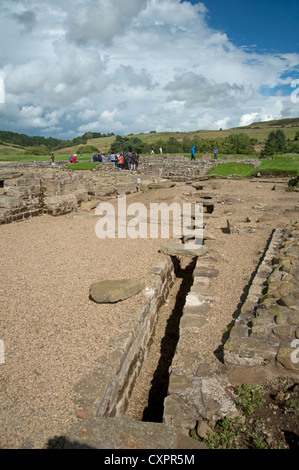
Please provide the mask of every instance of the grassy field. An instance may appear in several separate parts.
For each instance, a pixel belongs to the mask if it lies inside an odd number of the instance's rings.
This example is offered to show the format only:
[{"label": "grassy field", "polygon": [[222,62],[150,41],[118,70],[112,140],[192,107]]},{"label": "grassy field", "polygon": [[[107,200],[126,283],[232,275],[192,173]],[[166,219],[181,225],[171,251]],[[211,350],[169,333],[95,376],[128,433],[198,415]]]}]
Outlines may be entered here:
[{"label": "grassy field", "polygon": [[243,163],[237,162],[232,162],[224,163],[215,167],[209,174],[213,175],[212,174],[224,176],[233,175],[237,175],[245,177],[251,176],[259,172],[260,174],[274,173],[281,176],[293,174],[299,176],[299,156],[293,156],[279,155],[274,158],[269,160],[261,160],[261,166],[257,169],[252,168],[251,166]]},{"label": "grassy field", "polygon": [[86,161],[88,162],[79,162],[71,164],[66,168],[69,170],[92,170],[102,163],[98,162],[90,162]]},{"label": "grassy field", "polygon": [[[8,161],[29,162],[35,162],[33,161],[40,162],[49,161],[50,163],[51,154],[48,155],[40,156],[25,154],[23,150],[18,150],[4,146],[0,145],[0,161],[5,161],[10,162]],[[68,161],[73,152],[66,153],[66,151],[64,148],[64,152],[58,153],[55,152],[55,161]],[[79,161],[89,161],[93,155],[89,154],[83,154],[79,156]]]},{"label": "grassy field", "polygon": [[262,172],[267,172],[288,173],[295,173],[299,176],[299,155],[294,156],[278,155],[274,158],[269,160],[262,160],[260,170]]},{"label": "grassy field", "polygon": [[245,177],[250,175],[252,172],[253,168],[249,165],[237,162],[227,162],[229,163],[224,163],[215,167],[214,169],[209,172],[209,174],[214,175],[224,176],[233,175],[237,175]]}]

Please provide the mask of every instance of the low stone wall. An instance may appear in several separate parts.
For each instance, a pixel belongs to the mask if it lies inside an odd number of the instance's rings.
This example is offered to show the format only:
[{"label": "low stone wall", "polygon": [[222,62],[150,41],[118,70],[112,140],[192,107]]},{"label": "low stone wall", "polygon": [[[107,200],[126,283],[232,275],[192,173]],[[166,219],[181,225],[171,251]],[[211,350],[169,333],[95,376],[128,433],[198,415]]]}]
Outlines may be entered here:
[{"label": "low stone wall", "polygon": [[261,164],[260,159],[250,159],[248,158],[236,159],[232,156],[228,156],[224,159],[215,159],[210,155],[202,155],[205,157],[201,159],[192,160],[181,155],[164,155],[162,156],[151,155],[147,156],[142,156],[140,159],[139,171],[145,174],[157,175],[162,178],[170,179],[174,181],[186,181],[203,177],[216,166],[232,161],[247,164],[257,169]]},{"label": "low stone wall", "polygon": [[[85,211],[95,207],[99,201],[118,196],[138,191],[137,177],[129,172],[115,171],[103,177],[90,171],[85,172],[54,169],[41,170],[31,169],[24,169],[19,172],[0,172],[0,178],[2,185],[0,196],[0,225],[22,220],[44,214],[56,216],[76,211],[80,208]],[[84,206],[84,204],[90,201],[94,204]]]},{"label": "low stone wall", "polygon": [[77,416],[82,419],[97,417],[108,417],[121,416],[125,408],[127,400],[148,349],[149,344],[156,322],[159,308],[166,299],[175,276],[173,263],[170,257],[162,255],[152,266],[140,304],[139,310],[135,313],[136,322],[132,331],[122,333],[113,343],[109,357],[104,357],[100,359],[101,366],[92,372],[75,385],[73,397],[77,410]]},{"label": "low stone wall", "polygon": [[3,224],[21,220],[43,214],[59,215],[71,212],[77,209],[78,205],[84,201],[88,200],[88,195],[83,183],[81,175],[75,175],[65,171],[42,170],[24,170],[20,173],[13,173],[2,176],[4,182],[1,196],[0,197],[0,224]]},{"label": "low stone wall", "polygon": [[144,174],[156,175],[162,178],[170,179],[174,181],[187,181],[191,179],[201,178],[215,166],[219,163],[210,160],[212,159],[191,161],[183,156],[175,155],[177,156],[169,155],[165,155],[163,156],[142,156],[140,159],[139,171]]},{"label": "low stone wall", "polygon": [[294,222],[283,228],[278,228],[274,233],[265,257],[257,272],[244,305],[227,342],[224,348],[224,358],[232,383],[244,381],[244,365],[247,372],[255,381],[264,381],[274,376],[291,376],[298,377],[299,367],[299,351],[297,354],[299,343],[299,269],[298,263],[299,255],[299,222]]}]

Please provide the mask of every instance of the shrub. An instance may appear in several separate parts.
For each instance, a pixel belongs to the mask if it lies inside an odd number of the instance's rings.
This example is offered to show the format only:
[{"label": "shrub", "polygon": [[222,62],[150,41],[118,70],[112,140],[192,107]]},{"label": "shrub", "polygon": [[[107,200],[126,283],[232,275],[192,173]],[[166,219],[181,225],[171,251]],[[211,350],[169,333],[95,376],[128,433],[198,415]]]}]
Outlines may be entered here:
[{"label": "shrub", "polygon": [[80,155],[82,154],[95,153],[99,153],[99,150],[95,147],[91,145],[84,145],[86,146],[82,146],[75,152]]},{"label": "shrub", "polygon": [[41,146],[36,146],[28,147],[26,148],[24,153],[28,155],[32,155],[41,156],[49,154],[49,148],[44,145],[39,145]]}]

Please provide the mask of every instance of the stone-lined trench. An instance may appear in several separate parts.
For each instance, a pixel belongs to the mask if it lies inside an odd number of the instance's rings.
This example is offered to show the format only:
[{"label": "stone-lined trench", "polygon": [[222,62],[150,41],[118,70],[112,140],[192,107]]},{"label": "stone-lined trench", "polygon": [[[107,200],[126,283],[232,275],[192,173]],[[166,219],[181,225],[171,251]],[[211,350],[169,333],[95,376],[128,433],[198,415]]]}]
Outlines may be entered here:
[{"label": "stone-lined trench", "polygon": [[[158,341],[151,340],[140,371],[130,397],[129,396],[127,407],[124,413],[124,417],[128,417],[132,419],[154,422],[163,422],[164,404],[164,400],[167,396],[168,392],[170,372],[171,365],[174,357],[179,339],[179,327],[187,297],[193,284],[193,280],[194,272],[198,258],[196,257],[188,259],[172,257],[172,261],[174,266],[175,279],[169,293],[168,298],[165,303],[161,306],[157,315],[157,321],[153,335],[153,339],[160,332]],[[261,256],[257,266],[255,270],[252,274],[244,291],[234,316],[235,319],[240,315],[241,309],[243,304],[246,300],[250,287],[258,271],[259,266],[267,252],[273,233],[272,233]],[[150,383],[148,377],[143,372],[144,369],[152,369],[151,363],[156,364]],[[223,364],[223,344],[214,353]],[[136,395],[134,392],[135,388],[140,390]],[[234,319],[229,326],[233,327]],[[146,406],[144,406],[146,399]]]},{"label": "stone-lined trench", "polygon": [[[172,257],[174,268],[175,278],[167,299],[165,303],[161,306],[157,315],[157,321],[150,344],[138,377],[128,403],[124,416],[143,421],[159,422],[163,422],[164,400],[167,395],[169,380],[169,371],[175,352],[179,338],[179,325],[182,316],[187,294],[189,293],[193,280],[193,274],[197,258],[183,259]],[[148,374],[152,371],[152,375]]]}]

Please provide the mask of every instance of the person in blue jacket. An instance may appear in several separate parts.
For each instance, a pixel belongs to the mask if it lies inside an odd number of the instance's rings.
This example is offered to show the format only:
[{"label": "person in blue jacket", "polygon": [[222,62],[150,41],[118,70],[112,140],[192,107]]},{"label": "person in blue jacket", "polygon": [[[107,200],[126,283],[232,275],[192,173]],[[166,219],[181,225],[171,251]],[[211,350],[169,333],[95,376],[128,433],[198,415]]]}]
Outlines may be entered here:
[{"label": "person in blue jacket", "polygon": [[194,144],[191,150],[191,160],[195,160],[195,146]]},{"label": "person in blue jacket", "polygon": [[216,146],[214,149],[214,159],[217,159],[218,149]]}]

